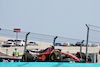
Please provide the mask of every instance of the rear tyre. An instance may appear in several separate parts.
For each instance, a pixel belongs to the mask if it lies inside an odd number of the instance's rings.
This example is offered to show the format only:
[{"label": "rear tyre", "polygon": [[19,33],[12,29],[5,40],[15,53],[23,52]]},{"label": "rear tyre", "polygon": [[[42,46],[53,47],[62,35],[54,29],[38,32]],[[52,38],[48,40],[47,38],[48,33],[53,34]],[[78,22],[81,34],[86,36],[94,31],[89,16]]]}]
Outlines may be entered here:
[{"label": "rear tyre", "polygon": [[27,56],[24,54],[22,57],[22,62],[27,62]]},{"label": "rear tyre", "polygon": [[29,53],[25,53],[22,57],[22,62],[32,62],[34,58],[35,57],[31,57],[33,56]]}]

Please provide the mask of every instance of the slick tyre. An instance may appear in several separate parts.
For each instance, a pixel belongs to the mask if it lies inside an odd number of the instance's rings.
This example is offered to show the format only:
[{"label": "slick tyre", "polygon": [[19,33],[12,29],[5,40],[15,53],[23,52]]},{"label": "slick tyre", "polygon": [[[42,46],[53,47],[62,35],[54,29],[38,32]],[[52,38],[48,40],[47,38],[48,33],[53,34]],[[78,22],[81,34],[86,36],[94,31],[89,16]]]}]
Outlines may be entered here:
[{"label": "slick tyre", "polygon": [[22,57],[22,62],[27,62],[27,56],[24,54]]},{"label": "slick tyre", "polygon": [[52,52],[50,55],[50,61],[56,61],[57,57],[57,56],[55,52]]},{"label": "slick tyre", "polygon": [[27,53],[23,55],[22,58],[22,62],[32,62],[34,58],[32,56],[30,53]]},{"label": "slick tyre", "polygon": [[62,57],[61,56],[61,52],[59,51],[55,51],[51,53],[50,56],[50,61],[57,61],[57,62],[61,61]]}]

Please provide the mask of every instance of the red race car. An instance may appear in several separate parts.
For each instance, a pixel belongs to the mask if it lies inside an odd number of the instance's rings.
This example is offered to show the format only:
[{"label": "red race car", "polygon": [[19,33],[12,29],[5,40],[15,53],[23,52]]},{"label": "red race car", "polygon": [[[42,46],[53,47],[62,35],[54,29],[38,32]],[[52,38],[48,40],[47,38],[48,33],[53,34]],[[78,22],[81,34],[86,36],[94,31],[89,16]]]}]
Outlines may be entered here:
[{"label": "red race car", "polygon": [[[26,53],[23,54],[23,56],[22,56],[22,62],[69,62],[72,61],[72,62],[80,62],[79,58],[71,54],[68,53],[61,52],[61,50],[60,49],[54,49],[54,46],[45,49],[45,50],[38,50],[37,48],[36,50],[27,50]],[[33,55],[30,52],[33,52],[33,53],[39,53],[39,54],[33,54]],[[29,52],[29,51],[31,51]]]},{"label": "red race car", "polygon": [[[47,48],[43,50],[37,50],[39,49],[33,50],[29,50],[25,49],[25,51],[22,57],[22,62],[70,62],[71,61],[76,62],[80,62],[79,58],[71,54],[62,52],[61,53],[61,49],[55,49],[55,45],[54,45],[55,43],[55,41],[58,36],[57,35],[54,39],[53,44],[54,46],[50,47]],[[33,52],[33,56],[32,53],[29,52]],[[34,53],[35,53],[35,54],[34,55]],[[39,54],[36,54],[37,53]]]}]

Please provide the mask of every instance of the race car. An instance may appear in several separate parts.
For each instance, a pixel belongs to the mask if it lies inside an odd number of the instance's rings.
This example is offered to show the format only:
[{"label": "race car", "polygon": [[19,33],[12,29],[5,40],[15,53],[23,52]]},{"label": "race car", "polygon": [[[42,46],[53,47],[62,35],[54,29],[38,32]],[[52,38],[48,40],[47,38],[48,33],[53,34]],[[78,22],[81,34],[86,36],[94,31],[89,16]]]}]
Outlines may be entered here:
[{"label": "race car", "polygon": [[[61,49],[55,49],[55,41],[57,39],[58,36],[57,36],[54,38],[54,41],[53,41],[53,46],[47,48],[43,50],[38,50],[37,48],[36,50],[28,50],[28,49],[27,50],[25,45],[25,51],[22,57],[22,62],[70,62],[70,61],[73,61],[73,62],[80,62],[79,58],[69,53],[65,53],[61,51]],[[38,54],[35,54],[33,55],[29,52],[38,53]],[[27,38],[27,37],[26,38]],[[26,39],[27,40],[27,39]]]},{"label": "race car", "polygon": [[[47,48],[44,50],[27,50],[26,53],[23,54],[22,58],[22,62],[70,62],[71,61],[76,62],[80,62],[79,58],[78,58],[75,56],[71,54],[67,53],[61,52],[61,49],[54,49],[54,46]],[[39,54],[35,56],[30,53],[30,52],[39,53]]]}]

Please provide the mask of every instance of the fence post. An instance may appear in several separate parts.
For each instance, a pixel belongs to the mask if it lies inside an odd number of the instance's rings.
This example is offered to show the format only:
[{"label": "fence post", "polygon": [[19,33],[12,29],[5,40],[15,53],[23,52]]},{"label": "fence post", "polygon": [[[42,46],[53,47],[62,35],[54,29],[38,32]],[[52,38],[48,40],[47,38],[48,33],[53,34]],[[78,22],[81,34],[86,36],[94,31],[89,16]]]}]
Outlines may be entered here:
[{"label": "fence post", "polygon": [[58,37],[57,35],[54,39],[53,44],[55,50],[55,42]]},{"label": "fence post", "polygon": [[88,45],[89,33],[89,27],[86,23],[87,29],[87,35],[86,46],[86,63],[88,63]]},{"label": "fence post", "polygon": [[96,63],[98,63],[98,54],[96,52]]},{"label": "fence post", "polygon": [[29,31],[26,35],[25,42],[24,52],[24,54],[26,49],[27,43],[27,38],[30,33]]},{"label": "fence post", "polygon": [[84,41],[83,39],[80,46],[80,54],[82,51],[82,45]]}]

